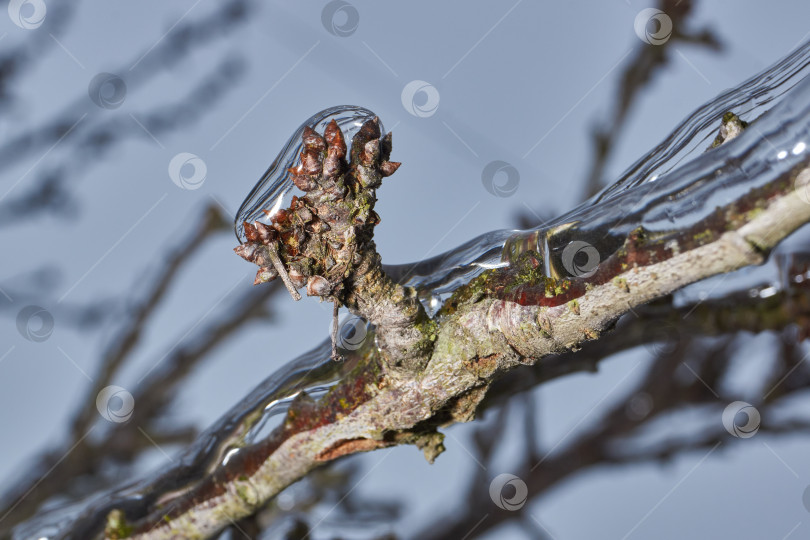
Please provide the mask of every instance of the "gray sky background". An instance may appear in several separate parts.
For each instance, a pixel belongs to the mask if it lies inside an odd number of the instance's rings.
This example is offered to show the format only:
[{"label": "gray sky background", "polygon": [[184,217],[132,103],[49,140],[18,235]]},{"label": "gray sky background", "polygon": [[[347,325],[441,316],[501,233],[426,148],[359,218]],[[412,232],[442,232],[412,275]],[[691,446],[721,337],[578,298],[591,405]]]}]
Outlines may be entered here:
[{"label": "gray sky background", "polygon": [[[346,38],[330,34],[320,22],[324,2],[263,2],[241,30],[212,42],[142,86],[129,88],[123,105],[111,111],[96,107],[88,97],[88,84],[95,74],[132,65],[180,19],[193,20],[215,9],[214,0],[131,1],[82,1],[69,29],[21,81],[17,103],[0,117],[0,142],[70,106],[87,113],[82,122],[100,122],[114,117],[133,122],[154,104],[180,100],[212,67],[228,56],[242,57],[248,71],[194,127],[154,139],[148,134],[129,140],[79,175],[72,188],[79,205],[77,217],[45,216],[0,230],[3,251],[0,288],[24,283],[33,268],[53,269],[52,288],[36,291],[36,303],[50,310],[103,297],[138,298],[141,285],[177,238],[193,227],[202,207],[215,198],[231,215],[292,132],[310,115],[331,105],[352,103],[373,109],[395,135],[392,158],[404,164],[379,190],[377,244],[385,263],[403,263],[438,254],[482,233],[515,226],[518,211],[531,211],[549,218],[577,204],[591,157],[590,127],[608,118],[619,75],[633,49],[644,45],[633,31],[634,16],[649,4],[635,1],[579,2],[351,2],[360,16],[357,30]],[[761,437],[724,448],[703,461],[704,453],[686,454],[666,466],[590,470],[526,508],[558,539],[622,538],[658,503],[630,538],[805,538],[810,536],[810,516],[800,500],[810,480],[807,437]],[[776,61],[809,37],[810,4],[802,0],[766,2],[747,0],[700,2],[692,28],[711,27],[726,46],[720,54],[680,45],[672,63],[637,103],[609,168],[613,177],[656,144],[695,107]],[[25,305],[0,297],[4,316],[0,324],[0,478],[10,482],[33,451],[61,439],[67,419],[97,368],[96,358],[122,318],[121,312],[109,313],[102,332],[86,335],[57,317],[52,337],[41,343],[26,342],[17,331],[14,317]],[[277,319],[273,325],[253,325],[223,346],[194,374],[177,399],[171,414],[207,426],[267,375],[327,336],[332,305],[284,298],[275,304]],[[227,295],[251,286],[255,269],[231,253],[236,239],[222,235],[195,258],[195,272],[175,287],[153,322],[131,370],[116,385],[131,386],[199,322],[227,307]],[[477,466],[463,448],[470,431],[466,425],[450,428],[446,452],[430,467],[415,448],[397,448],[355,458],[374,469],[357,489],[367,494],[394,494],[407,500],[407,511],[395,530],[406,534],[438,511],[451,512],[465,474]],[[542,439],[547,448],[599,417],[591,411],[613,388],[634,382],[644,373],[641,355],[628,355],[605,362],[598,375],[575,375],[538,388]],[[61,158],[65,149],[57,145],[47,153],[26,158],[0,176],[0,193],[18,193]],[[168,178],[168,163],[179,151],[197,154],[207,165],[207,176],[199,190],[181,190]],[[482,186],[481,171],[492,160],[509,161],[520,173],[516,195],[497,199]],[[414,79],[429,82],[441,96],[436,113],[424,118],[411,115],[402,104],[402,89]],[[10,48],[49,28],[22,30],[0,11],[0,48]],[[769,353],[767,336],[751,340],[750,360]],[[493,532],[488,538],[522,537],[512,529]],[[673,430],[683,423],[721,419],[673,418]],[[117,74],[127,81],[137,76],[137,66]],[[156,449],[148,466],[166,460]],[[511,473],[507,454],[501,471]]]}]

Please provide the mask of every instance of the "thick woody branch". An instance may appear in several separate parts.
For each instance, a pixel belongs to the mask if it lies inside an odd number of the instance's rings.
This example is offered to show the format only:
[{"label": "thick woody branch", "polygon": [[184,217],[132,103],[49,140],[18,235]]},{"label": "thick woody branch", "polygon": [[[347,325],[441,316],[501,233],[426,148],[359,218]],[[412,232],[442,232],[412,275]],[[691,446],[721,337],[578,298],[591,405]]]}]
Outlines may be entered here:
[{"label": "thick woody branch", "polygon": [[[594,282],[603,281],[578,298],[551,307],[523,305],[508,299],[492,301],[485,317],[488,331],[497,331],[525,357],[540,357],[551,353],[574,348],[584,341],[594,339],[620,315],[633,306],[645,303],[702,279],[764,262],[765,254],[779,241],[810,219],[810,206],[787,184],[788,192],[774,200],[762,214],[735,230],[719,233],[714,241],[700,245],[688,246],[688,242],[680,242],[689,249],[673,251],[668,258],[659,263],[631,267],[626,271],[611,275],[605,267],[594,276]],[[617,257],[607,264],[626,264],[628,260],[640,255],[640,251],[628,251],[626,258]],[[641,248],[648,252],[665,247],[660,244]],[[532,321],[537,324],[526,328],[526,321]],[[681,238],[689,238],[691,231],[686,231]],[[697,229],[704,229],[702,221]]]},{"label": "thick woody branch", "polygon": [[[488,408],[513,398],[516,394],[528,391],[547,381],[577,372],[594,371],[601,362],[616,354],[643,346],[656,355],[678,348],[697,338],[722,336],[744,332],[758,333],[768,331],[783,333],[796,326],[799,338],[805,338],[810,332],[810,292],[804,283],[796,285],[789,284],[782,290],[766,298],[751,295],[752,288],[735,292],[721,298],[694,302],[675,308],[670,301],[640,307],[617,323],[615,330],[603,335],[599,340],[583,344],[582,349],[544,358],[542,365],[528,372],[512,371],[493,385],[481,407]],[[807,264],[803,262],[790,270],[801,277],[808,271]],[[770,284],[759,289],[773,289]]]},{"label": "thick woody branch", "polygon": [[[763,187],[746,193],[688,228],[654,239],[643,237],[638,229],[628,235],[622,248],[602,262],[597,272],[586,279],[553,280],[534,271],[537,255],[528,252],[509,268],[488,271],[455,293],[439,314],[434,344],[423,370],[410,376],[392,377],[389,370],[380,368],[381,356],[370,353],[319,402],[301,394],[288,413],[287,420],[268,438],[246,448],[190,490],[166,500],[147,517],[134,516],[131,530],[133,538],[209,537],[235,519],[251,514],[277,493],[319,465],[348,454],[404,443],[416,443],[431,461],[442,449],[442,437],[434,429],[451,423],[469,421],[491,382],[499,375],[522,364],[532,364],[551,354],[573,349],[609,330],[618,317],[638,306],[696,281],[762,262],[767,252],[786,236],[810,220],[810,207],[793,187],[804,183],[810,173],[807,160]],[[756,207],[756,213],[743,210]]]}]

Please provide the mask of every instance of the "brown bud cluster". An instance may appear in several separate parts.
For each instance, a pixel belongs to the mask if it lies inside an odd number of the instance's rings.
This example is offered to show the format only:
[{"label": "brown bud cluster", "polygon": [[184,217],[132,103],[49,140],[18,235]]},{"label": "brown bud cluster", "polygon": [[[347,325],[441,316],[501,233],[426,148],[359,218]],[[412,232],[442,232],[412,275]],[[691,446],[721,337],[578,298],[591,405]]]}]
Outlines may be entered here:
[{"label": "brown bud cluster", "polygon": [[294,288],[306,286],[307,294],[342,303],[348,280],[358,268],[365,254],[374,252],[373,227],[380,222],[380,217],[373,209],[376,199],[375,191],[382,179],[394,173],[401,164],[389,161],[392,146],[391,134],[381,137],[379,121],[375,118],[365,122],[353,139],[347,161],[347,146],[341,129],[334,120],[327,125],[322,136],[308,126],[303,132],[299,165],[288,170],[292,181],[305,195],[293,198],[290,207],[271,216],[269,225],[259,222],[243,223],[247,243],[234,249],[238,255],[260,266],[255,283],[267,282],[279,276],[279,268],[272,260],[276,256]]}]

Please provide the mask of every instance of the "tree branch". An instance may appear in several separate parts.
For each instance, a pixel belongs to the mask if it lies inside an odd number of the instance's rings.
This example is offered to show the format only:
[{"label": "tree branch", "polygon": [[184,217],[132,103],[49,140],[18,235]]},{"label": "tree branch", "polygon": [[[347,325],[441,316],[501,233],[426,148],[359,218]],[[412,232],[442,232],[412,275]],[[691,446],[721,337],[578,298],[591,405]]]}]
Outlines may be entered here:
[{"label": "tree branch", "polygon": [[584,279],[552,279],[537,271],[540,255],[530,250],[520,256],[510,267],[487,271],[455,293],[440,312],[436,341],[425,368],[409,377],[388,377],[379,355],[369,351],[354,369],[317,402],[301,392],[289,409],[284,424],[265,439],[244,448],[214,472],[189,489],[169,497],[145,516],[127,516],[133,538],[208,537],[236,519],[253,513],[275,494],[319,465],[347,454],[403,443],[416,443],[431,461],[443,448],[437,427],[471,419],[488,386],[497,376],[522,364],[531,364],[559,351],[575,349],[609,329],[620,314],[696,281],[762,262],[769,249],[810,219],[810,207],[793,187],[810,174],[807,158],[756,190],[749,191],[685,229],[653,237],[636,228],[627,235],[621,248],[601,263],[596,272]]}]

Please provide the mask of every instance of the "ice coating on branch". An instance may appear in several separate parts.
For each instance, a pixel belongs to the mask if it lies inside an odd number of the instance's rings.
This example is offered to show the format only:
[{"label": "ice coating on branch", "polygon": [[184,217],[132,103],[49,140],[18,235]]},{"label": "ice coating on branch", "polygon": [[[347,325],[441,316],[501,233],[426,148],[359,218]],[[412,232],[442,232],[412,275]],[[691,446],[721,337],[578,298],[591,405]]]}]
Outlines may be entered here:
[{"label": "ice coating on branch", "polygon": [[[289,206],[293,188],[297,187],[304,191],[308,184],[300,184],[304,180],[298,176],[299,184],[294,183],[295,174],[289,170],[295,168],[305,144],[304,138],[305,132],[309,133],[310,148],[316,143],[311,137],[311,133],[324,133],[330,123],[334,120],[342,139],[351,140],[365,122],[376,117],[375,112],[362,107],[350,105],[340,105],[320,111],[309,118],[294,131],[274,160],[246,197],[237,212],[234,222],[234,230],[240,243],[247,241],[243,224],[258,221],[269,224],[272,217],[280,210]],[[333,171],[337,161],[345,157],[334,152],[326,157],[327,174]],[[308,166],[314,166],[312,153],[307,154]],[[329,145],[337,148],[341,145],[336,140]],[[385,134],[384,127],[380,121],[379,126],[381,134]]]},{"label": "ice coating on branch", "polygon": [[[805,145],[809,144],[806,128],[810,122],[808,76],[810,72],[810,45],[809,41],[772,66],[733,89],[728,90],[697,109],[665,139],[625,171],[612,185],[571,211],[535,229],[524,231],[503,230],[490,232],[473,239],[453,250],[414,264],[384,266],[387,273],[404,284],[417,288],[425,302],[432,296],[444,297],[488,268],[505,266],[525,249],[541,253],[547,276],[579,278],[593,269],[583,267],[606,259],[617,249],[628,231],[641,227],[658,234],[700,220],[720,202],[731,198],[740,190],[754,189],[793,167],[803,156]],[[734,140],[705,152],[718,134],[726,112],[732,112],[751,126]]]},{"label": "ice coating on branch", "polygon": [[[290,182],[302,191],[302,196],[292,196],[289,206],[281,209],[276,201],[273,208],[261,209],[270,223],[258,220],[243,222],[242,229],[246,241],[235,248],[236,254],[259,267],[254,283],[259,284],[280,277],[292,297],[298,301],[301,297],[298,289],[305,286],[308,295],[333,302],[333,359],[341,359],[337,347],[337,309],[343,305],[375,324],[385,321],[378,335],[385,358],[397,369],[409,366],[410,362],[394,352],[405,352],[408,358],[415,360],[429,345],[415,325],[427,318],[421,305],[413,294],[384,274],[373,239],[374,229],[381,219],[374,209],[377,198],[376,191],[384,179],[399,169],[400,163],[389,161],[392,145],[391,133],[383,136],[378,117],[366,119],[351,139],[351,149],[347,148],[346,137],[333,116],[320,134],[307,124],[300,130],[301,148],[297,164],[287,169],[283,182]],[[267,205],[273,201],[261,198]]]},{"label": "ice coating on branch", "polygon": [[[452,251],[414,265],[386,266],[386,274],[416,288],[431,304],[487,269],[504,265],[528,250],[539,252],[546,275],[561,275],[573,279],[588,279],[595,249],[597,262],[608,257],[628,231],[641,227],[653,235],[697,221],[743,191],[758,189],[807,158],[810,130],[810,45],[805,45],[772,67],[698,109],[666,139],[624,173],[617,182],[577,208],[542,227],[528,231],[495,231],[474,239]],[[246,451],[268,442],[268,426],[299,394],[318,390],[342,378],[355,364],[350,359],[345,363],[332,362],[327,341],[271,376],[212,426],[173,464],[140,481],[70,508],[43,514],[17,527],[14,538],[86,538],[101,530],[111,509],[123,509],[130,520],[147,514],[158,501],[192,488],[198,481]],[[345,114],[355,123],[374,114],[358,107],[339,107],[320,112],[302,125],[240,209],[237,230],[240,240],[246,240],[239,223],[260,218],[261,209],[271,202],[271,216],[285,205],[280,202],[295,183],[302,190],[310,185],[278,171],[293,167],[304,143],[299,143],[307,127],[322,133],[333,114]],[[751,125],[734,139],[705,153],[727,111],[732,111]],[[378,152],[385,152],[385,138],[377,145],[357,144],[356,151],[360,162],[367,161]],[[334,170],[341,156],[327,153],[322,165],[325,172]],[[797,187],[810,202],[810,177]],[[321,142],[306,131],[311,147],[320,148]],[[302,167],[316,167],[309,156]],[[327,144],[335,135],[323,134]],[[272,275],[273,269],[268,265],[264,271]],[[312,283],[314,290],[323,285]]]}]

